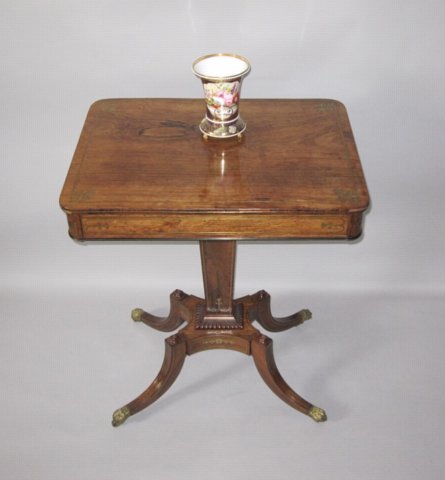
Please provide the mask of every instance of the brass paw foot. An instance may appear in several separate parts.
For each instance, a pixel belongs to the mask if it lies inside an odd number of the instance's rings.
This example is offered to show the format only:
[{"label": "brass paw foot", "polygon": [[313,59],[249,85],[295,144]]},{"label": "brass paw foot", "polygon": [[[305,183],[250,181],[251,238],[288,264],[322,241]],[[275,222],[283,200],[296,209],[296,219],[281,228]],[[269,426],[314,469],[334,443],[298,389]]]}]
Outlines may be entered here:
[{"label": "brass paw foot", "polygon": [[314,421],[319,422],[323,422],[327,420],[327,415],[325,411],[319,407],[313,406],[310,410],[308,414]]},{"label": "brass paw foot", "polygon": [[271,297],[266,291],[262,290],[251,297],[253,305],[250,310],[252,319],[257,321],[267,330],[274,332],[283,331],[297,326],[312,318],[312,314],[310,310],[306,309],[301,310],[287,317],[274,317],[271,312]]},{"label": "brass paw foot", "polygon": [[134,308],[131,313],[131,317],[135,322],[139,322],[142,321],[142,316],[144,312],[145,311],[139,308]]},{"label": "brass paw foot", "polygon": [[134,321],[143,323],[150,327],[157,329],[157,330],[169,332],[177,329],[180,325],[186,321],[186,319],[182,314],[184,310],[182,306],[183,302],[185,302],[189,296],[180,290],[175,290],[170,296],[170,311],[168,317],[161,317],[153,315],[140,308],[133,309],[131,313],[131,317]]},{"label": "brass paw foot", "polygon": [[130,410],[126,407],[122,407],[114,412],[112,418],[112,425],[115,427],[119,426],[125,422],[126,420],[130,415]]}]

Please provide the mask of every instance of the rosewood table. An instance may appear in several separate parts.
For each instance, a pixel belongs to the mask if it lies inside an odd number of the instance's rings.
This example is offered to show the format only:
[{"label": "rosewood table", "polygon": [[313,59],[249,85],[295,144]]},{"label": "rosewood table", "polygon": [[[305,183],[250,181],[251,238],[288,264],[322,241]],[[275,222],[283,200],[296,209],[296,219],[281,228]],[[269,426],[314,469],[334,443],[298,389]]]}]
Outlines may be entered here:
[{"label": "rosewood table", "polygon": [[318,421],[326,420],[326,412],[300,397],[282,378],[274,360],[271,339],[254,327],[255,321],[268,331],[282,331],[299,325],[312,316],[306,308],[286,318],[272,317],[269,293],[262,291],[234,300],[234,276],[236,241],[247,239],[353,239],[361,234],[363,213],[369,204],[367,188],[345,108],[338,101],[322,99],[292,100],[242,100],[242,108],[248,127],[245,137],[232,139],[204,139],[198,129],[204,106],[201,99],[113,99],[98,101],[91,106],[60,197],[60,205],[67,215],[70,236],[78,240],[115,239],[194,239],[200,243],[205,299],[176,290],[170,296],[170,314],[165,318],[157,317],[138,308],[132,311],[132,318],[158,330],[170,332],[186,325],[165,340],[165,357],[158,376],[141,395],[114,413],[112,424],[116,426],[161,397],[175,381],[187,356],[207,349],[230,349],[252,356],[260,375],[275,394],[292,407]]}]

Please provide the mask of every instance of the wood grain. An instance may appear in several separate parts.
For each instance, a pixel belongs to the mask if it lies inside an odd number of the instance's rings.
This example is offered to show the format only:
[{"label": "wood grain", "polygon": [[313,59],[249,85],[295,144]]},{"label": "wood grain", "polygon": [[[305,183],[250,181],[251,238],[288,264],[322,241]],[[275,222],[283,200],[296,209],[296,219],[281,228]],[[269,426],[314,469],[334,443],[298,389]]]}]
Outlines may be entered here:
[{"label": "wood grain", "polygon": [[78,239],[188,238],[193,239],[220,238],[351,238],[360,235],[362,214],[368,206],[369,198],[360,162],[345,108],[338,102],[331,100],[243,100],[243,115],[248,124],[247,132],[242,141],[234,139],[204,141],[198,129],[204,106],[202,100],[158,99],[118,99],[97,101],[90,109],[59,201],[68,216],[71,236]]},{"label": "wood grain", "polygon": [[283,331],[301,324],[312,316],[307,308],[287,317],[276,318],[271,314],[269,294],[263,291],[238,299],[233,299],[236,239],[261,239],[354,238],[361,234],[363,214],[369,203],[369,196],[346,110],[342,104],[333,100],[243,100],[243,115],[248,124],[247,133],[242,139],[204,140],[197,128],[205,109],[203,100],[159,99],[118,99],[98,101],[90,107],[60,198],[60,205],[67,215],[70,235],[77,239],[200,239],[205,298],[199,298],[175,289],[170,298],[170,314],[160,318],[139,308],[133,310],[132,318],[158,330],[171,331],[186,323],[178,333],[166,339],[165,357],[159,374],[143,393],[113,414],[113,425],[120,425],[130,416],[145,408],[164,394],[176,379],[187,355],[207,350],[224,348],[252,355],[259,373],[273,392],[292,407],[319,422],[327,419],[325,412],[302,398],[283,380],[274,360],[271,340],[251,325],[255,320],[269,331]]}]

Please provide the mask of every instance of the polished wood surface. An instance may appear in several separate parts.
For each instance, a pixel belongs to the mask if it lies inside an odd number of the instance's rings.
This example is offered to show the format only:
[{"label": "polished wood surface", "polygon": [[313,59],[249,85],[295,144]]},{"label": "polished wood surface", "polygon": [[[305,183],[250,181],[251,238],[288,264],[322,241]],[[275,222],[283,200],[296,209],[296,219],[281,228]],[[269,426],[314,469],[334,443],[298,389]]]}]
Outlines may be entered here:
[{"label": "polished wood surface", "polygon": [[187,356],[203,351],[214,349],[229,349],[252,356],[258,371],[265,382],[275,394],[293,408],[319,422],[324,422],[327,418],[325,411],[304,399],[289,386],[280,374],[273,355],[272,340],[252,325],[256,320],[264,329],[275,332],[287,330],[301,324],[312,317],[310,310],[304,309],[288,317],[274,318],[270,308],[270,296],[265,290],[237,299],[233,299],[236,242],[232,240],[201,240],[200,244],[205,298],[200,298],[176,289],[170,296],[170,314],[164,318],[152,315],[140,308],[132,310],[132,319],[161,331],[173,331],[184,323],[187,325],[174,335],[166,339],[164,360],[160,372],[147,389],[132,401],[115,411],[112,420],[113,426],[119,426],[129,417],[150,405],[167,391],[177,377]]},{"label": "polished wood surface", "polygon": [[234,300],[236,240],[272,238],[356,238],[362,231],[362,216],[370,201],[345,107],[334,100],[243,100],[243,114],[248,124],[247,134],[239,139],[222,140],[204,139],[197,128],[203,113],[204,102],[200,100],[156,99],[118,99],[95,102],[89,112],[59,201],[67,215],[70,235],[77,239],[199,239],[205,297],[201,298],[176,290],[170,295],[170,314],[164,318],[153,315],[138,307],[132,311],[132,318],[160,331],[171,332],[181,327],[179,331],[165,340],[165,355],[160,372],[148,388],[132,401],[114,412],[112,422],[115,427],[161,397],[175,381],[187,356],[209,349],[229,349],[252,356],[260,375],[275,394],[289,405],[318,422],[326,421],[326,413],[297,394],[282,378],[274,359],[271,339],[260,332],[252,323],[257,322],[267,331],[280,332],[300,325],[313,316],[307,308],[287,317],[276,318],[272,315],[270,295],[263,290]]},{"label": "polished wood surface", "polygon": [[340,102],[329,100],[243,100],[243,115],[248,124],[247,132],[242,139],[204,140],[197,127],[205,109],[203,100],[185,99],[117,99],[97,101],[90,109],[60,199],[60,205],[67,212],[71,237],[79,239],[119,239],[180,238],[184,239],[309,238],[353,238],[360,235],[362,215],[369,202],[365,181],[345,108]]},{"label": "polished wood surface", "polygon": [[[288,385],[280,374],[273,355],[273,341],[253,326],[253,322],[258,321],[265,328],[272,331],[285,330],[299,325],[311,317],[308,309],[286,318],[274,319],[268,310],[261,307],[264,301],[268,304],[270,297],[264,290],[232,301],[233,310],[241,312],[241,329],[234,327],[231,318],[220,318],[220,324],[216,326],[209,323],[203,328],[197,328],[196,312],[206,307],[206,300],[177,290],[170,296],[176,300],[172,301],[170,314],[163,320],[150,315],[140,309],[133,310],[133,319],[159,330],[170,331],[172,318],[180,318],[188,324],[174,335],[166,339],[164,360],[159,374],[144,392],[114,413],[112,422],[114,426],[118,426],[130,416],[149,406],[167,391],[177,377],[187,356],[203,351],[214,349],[228,349],[252,356],[258,371],[265,382],[274,393],[289,405],[300,412],[310,416],[319,423],[327,419],[326,413],[300,396]],[[218,268],[230,272],[233,268],[219,263]],[[163,321],[169,328],[162,326]]]}]

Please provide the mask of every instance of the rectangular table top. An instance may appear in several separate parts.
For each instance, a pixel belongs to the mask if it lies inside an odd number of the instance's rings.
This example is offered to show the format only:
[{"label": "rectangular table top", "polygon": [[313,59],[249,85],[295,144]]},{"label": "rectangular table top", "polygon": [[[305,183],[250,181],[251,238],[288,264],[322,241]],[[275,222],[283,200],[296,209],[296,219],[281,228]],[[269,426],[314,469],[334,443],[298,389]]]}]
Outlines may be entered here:
[{"label": "rectangular table top", "polygon": [[369,205],[368,192],[345,107],[337,101],[324,99],[291,100],[287,99],[256,100],[242,99],[239,110],[248,126],[242,139],[203,139],[198,126],[205,113],[204,99],[112,99],[98,101],[91,106],[60,197],[60,204],[68,216],[71,236],[78,239],[134,239],[163,238],[167,239],[320,238],[354,238],[361,233],[362,215]]}]

